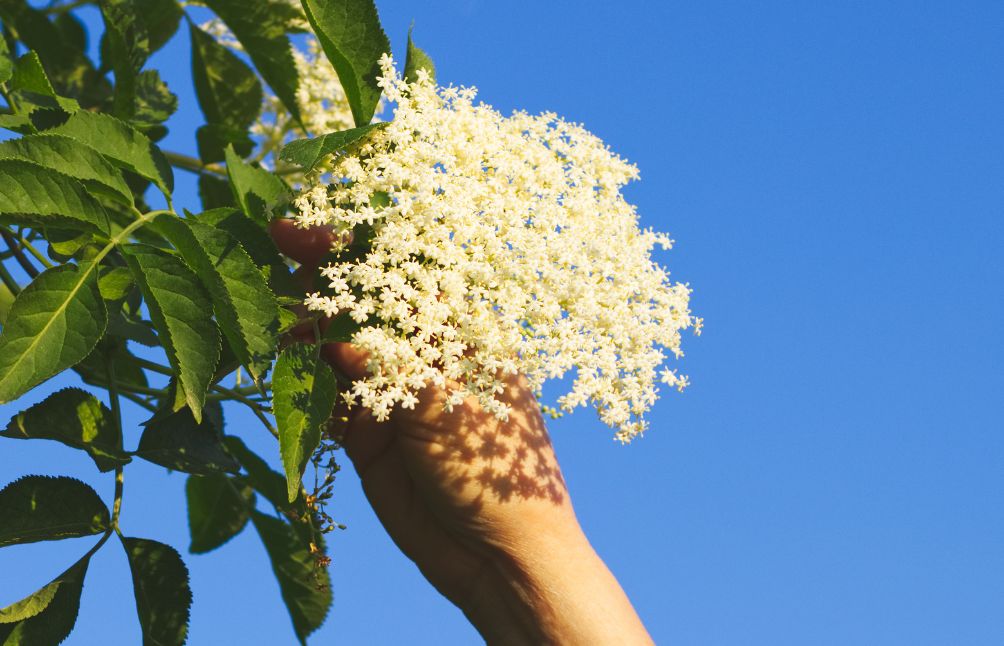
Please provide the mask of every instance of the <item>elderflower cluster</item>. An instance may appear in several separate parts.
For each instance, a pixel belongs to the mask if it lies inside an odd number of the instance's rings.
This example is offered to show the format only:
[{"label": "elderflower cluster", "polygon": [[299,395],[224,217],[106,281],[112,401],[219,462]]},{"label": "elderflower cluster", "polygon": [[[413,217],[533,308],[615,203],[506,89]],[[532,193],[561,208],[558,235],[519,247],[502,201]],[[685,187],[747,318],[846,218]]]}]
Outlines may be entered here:
[{"label": "elderflower cluster", "polygon": [[418,390],[431,383],[449,390],[448,408],[473,394],[487,410],[504,419],[510,410],[499,398],[507,376],[522,372],[539,395],[545,381],[573,375],[571,389],[555,402],[562,412],[591,404],[624,442],[646,430],[644,415],[656,401],[658,382],[682,389],[688,379],[663,366],[668,353],[681,357],[681,331],[701,324],[689,311],[690,288],[676,282],[650,257],[654,247],[670,248],[672,241],[663,234],[639,229],[635,207],[625,201],[620,188],[638,176],[637,168],[610,151],[597,136],[550,113],[534,116],[520,111],[506,117],[487,105],[474,103],[475,88],[440,87],[422,70],[414,82],[403,81],[389,56],[382,58],[380,84],[388,100],[396,103],[393,119],[342,155],[331,158],[325,178],[305,187],[296,200],[300,226],[331,225],[338,232],[370,237],[364,251],[346,245],[323,271],[330,289],[309,295],[307,307],[331,315],[348,316],[361,326],[351,341],[369,354],[368,374],[343,394],[348,404],[370,408],[377,419],[386,419],[395,406],[414,407]]}]

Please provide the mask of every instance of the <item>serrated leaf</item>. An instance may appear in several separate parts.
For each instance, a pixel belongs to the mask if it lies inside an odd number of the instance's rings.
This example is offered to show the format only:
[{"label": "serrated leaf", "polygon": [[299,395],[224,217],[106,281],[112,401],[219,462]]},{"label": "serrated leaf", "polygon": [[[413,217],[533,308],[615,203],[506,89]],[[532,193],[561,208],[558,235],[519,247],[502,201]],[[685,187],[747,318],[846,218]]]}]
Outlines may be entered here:
[{"label": "serrated leaf", "polygon": [[0,222],[14,222],[39,226],[53,226],[106,234],[109,230],[108,214],[98,201],[87,192],[82,184],[70,177],[35,164],[15,159],[0,159]]},{"label": "serrated leaf", "polygon": [[280,520],[256,511],[252,515],[252,520],[266,549],[284,601],[291,618],[296,636],[301,644],[306,644],[306,637],[323,624],[332,601],[329,574],[325,568],[317,566],[308,546],[291,526]]},{"label": "serrated leaf", "polygon": [[234,196],[244,213],[262,224],[271,219],[273,209],[285,203],[289,196],[288,190],[282,180],[269,171],[245,163],[229,146],[226,151],[226,168]]},{"label": "serrated leaf", "polygon": [[26,93],[30,96],[29,103],[46,108],[57,108],[69,113],[79,110],[80,106],[75,100],[59,96],[54,89],[36,52],[32,51],[19,58],[14,64],[13,72],[10,82],[11,90],[21,93]]},{"label": "serrated leaf", "polygon": [[330,416],[337,396],[337,380],[332,370],[318,355],[317,348],[303,344],[295,344],[283,350],[276,363],[272,381],[274,410],[279,436],[280,449],[286,475],[288,500],[293,502],[299,494],[303,472],[313,452],[320,443],[322,426]]},{"label": "serrated leaf", "polygon": [[238,240],[258,267],[264,267],[283,264],[282,259],[274,242],[263,227],[236,209],[223,207],[208,210],[189,216],[197,221],[225,231]]},{"label": "serrated leaf", "polygon": [[122,543],[129,560],[138,614],[145,646],[180,646],[185,643],[188,630],[189,614],[192,598],[187,567],[179,554],[174,548],[159,542],[147,539],[122,537]]},{"label": "serrated leaf", "polygon": [[387,123],[377,123],[328,134],[313,138],[295,140],[284,146],[280,153],[280,158],[303,167],[304,171],[309,172],[320,162],[330,155],[341,152],[363,140],[366,136],[376,129],[385,127]]},{"label": "serrated leaf", "polygon": [[80,537],[101,533],[109,527],[110,519],[107,507],[93,490],[81,481],[68,477],[26,476],[9,484],[0,491],[0,547],[41,541]]},{"label": "serrated leaf", "polygon": [[211,316],[211,303],[195,274],[178,258],[163,251],[144,245],[134,244],[122,247],[123,254],[144,296],[153,322],[172,366],[178,374],[185,398],[197,421],[201,421],[203,404],[220,354],[220,339],[217,327]]},{"label": "serrated leaf", "polygon": [[184,10],[176,0],[134,0],[139,14],[143,17],[149,37],[149,52],[153,53],[165,45],[177,31]]},{"label": "serrated leaf", "polygon": [[249,518],[249,510],[254,508],[254,494],[251,487],[225,475],[214,475],[210,476],[190,476],[186,483],[186,492],[191,543],[189,550],[193,553],[206,553],[219,547],[241,532]]},{"label": "serrated leaf", "polygon": [[131,122],[141,129],[147,129],[163,123],[178,109],[178,98],[168,87],[156,70],[147,70],[140,73],[136,78],[136,109]]},{"label": "serrated leaf", "polygon": [[109,115],[85,111],[77,111],[66,122],[45,132],[49,134],[63,135],[81,142],[98,151],[114,164],[139,175],[153,182],[164,194],[169,196],[173,190],[173,173],[169,164],[163,154],[147,137],[127,124]]},{"label": "serrated leaf", "polygon": [[336,70],[349,102],[356,126],[369,125],[382,92],[376,81],[380,73],[378,61],[382,55],[391,51],[390,42],[381,26],[375,5],[372,0],[343,0],[336,2],[328,0],[301,0],[306,15],[328,59]]},{"label": "serrated leaf", "polygon": [[418,70],[425,70],[428,74],[431,80],[435,81],[436,75],[435,65],[426,52],[415,45],[412,36],[413,27],[409,28],[406,60],[404,76],[405,80],[409,83],[413,83],[417,81],[418,77]]},{"label": "serrated leaf", "polygon": [[257,75],[235,54],[193,24],[189,24],[192,47],[192,72],[199,105],[208,123],[217,124],[241,131],[246,130],[256,119],[261,109],[263,93]]},{"label": "serrated leaf", "polygon": [[100,0],[99,5],[105,22],[106,51],[111,63],[105,62],[104,67],[113,69],[115,76],[113,102],[114,114],[123,119],[131,119],[136,112],[136,78],[150,53],[150,41],[144,20],[138,15],[136,5],[130,0]]},{"label": "serrated leaf", "polygon": [[0,642],[6,646],[33,646],[59,644],[67,637],[74,627],[78,612],[81,593],[90,557],[89,553],[47,585],[25,598],[0,610]]},{"label": "serrated leaf", "polygon": [[68,446],[86,451],[101,471],[108,471],[129,462],[130,458],[121,449],[121,436],[109,409],[92,395],[78,388],[68,388],[55,392],[43,401],[14,416],[0,436],[18,439],[46,439],[58,441]]},{"label": "serrated leaf", "polygon": [[133,196],[120,171],[94,149],[69,137],[45,134],[24,137],[0,143],[0,159],[13,159],[29,162],[60,173],[80,181],[91,191],[111,198],[127,206],[133,206]]},{"label": "serrated leaf", "polygon": [[237,240],[224,231],[198,221],[171,217],[160,217],[156,223],[181,254],[189,266],[193,268],[210,294],[214,312],[222,330],[240,363],[247,367],[253,379],[259,381],[269,369],[278,341],[278,305],[263,275]]},{"label": "serrated leaf", "polygon": [[29,389],[82,360],[89,354],[101,337],[107,324],[107,314],[92,266],[78,267],[68,264],[48,269],[37,277],[16,298],[0,336],[0,403],[5,403],[18,397]]},{"label": "serrated leaf", "polygon": [[148,422],[136,451],[136,456],[171,469],[197,475],[210,475],[220,473],[238,473],[240,464],[227,452],[222,440],[221,427],[212,417],[221,418],[219,403],[206,408],[206,415],[201,423],[195,421],[190,409],[186,408]]},{"label": "serrated leaf", "polygon": [[206,0],[206,4],[223,20],[248,54],[258,71],[295,120],[300,120],[299,110],[296,98],[298,75],[289,40],[286,35],[288,18],[275,8],[282,3],[273,3],[266,0]]}]

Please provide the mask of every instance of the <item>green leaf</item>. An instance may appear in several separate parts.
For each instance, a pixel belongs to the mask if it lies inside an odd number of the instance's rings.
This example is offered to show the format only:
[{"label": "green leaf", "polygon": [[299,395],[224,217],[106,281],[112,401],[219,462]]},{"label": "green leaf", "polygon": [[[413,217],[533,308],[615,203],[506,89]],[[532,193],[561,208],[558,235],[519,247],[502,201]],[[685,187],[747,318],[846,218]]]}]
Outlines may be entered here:
[{"label": "green leaf", "polygon": [[175,549],[162,543],[147,539],[122,537],[122,543],[128,557],[133,580],[134,593],[145,646],[180,646],[185,643],[188,631],[189,613],[192,600],[188,571],[181,557]]},{"label": "green leaf", "polygon": [[252,520],[264,544],[280,587],[281,594],[291,618],[299,642],[305,645],[307,636],[323,624],[332,601],[329,575],[326,569],[315,565],[315,558],[311,553],[309,547],[289,524],[254,510]]},{"label": "green leaf", "polygon": [[60,173],[45,169],[35,164],[15,159],[0,159],[0,222],[14,222],[42,226],[52,226],[108,234],[109,222],[107,213],[98,201],[92,197],[78,181]]},{"label": "green leaf", "polygon": [[261,226],[238,210],[231,208],[218,208],[208,210],[193,216],[196,221],[213,226],[226,232],[238,240],[258,267],[264,267],[283,264],[282,259],[270,235]]},{"label": "green leaf", "polygon": [[204,210],[233,206],[235,203],[233,195],[231,191],[229,182],[207,174],[201,174],[198,179],[198,184],[199,196]]},{"label": "green leaf", "polygon": [[378,61],[383,54],[391,52],[390,43],[380,24],[376,8],[372,0],[301,0],[306,15],[327,57],[334,67],[345,90],[357,126],[370,124],[381,93],[377,80],[380,73]]},{"label": "green leaf", "polygon": [[81,593],[90,557],[89,553],[47,585],[25,598],[0,610],[0,642],[6,646],[30,646],[60,644],[73,629],[78,613]]},{"label": "green leaf", "polygon": [[47,134],[57,134],[67,136],[83,143],[98,151],[114,164],[151,181],[166,195],[170,196],[173,189],[173,174],[170,166],[163,154],[146,136],[123,122],[109,115],[79,110],[61,125],[46,131]]},{"label": "green leaf", "polygon": [[225,149],[232,145],[240,157],[249,156],[254,148],[254,143],[246,127],[238,128],[220,124],[205,124],[196,129],[196,141],[199,158],[205,164],[221,162],[225,159]]},{"label": "green leaf", "polygon": [[[90,191],[108,197],[128,206],[133,205],[133,196],[120,171],[92,148],[68,137],[56,135],[35,135],[6,141],[0,143],[0,159],[15,159],[33,163],[81,181]],[[95,210],[100,209],[100,205],[95,205]]]},{"label": "green leaf", "polygon": [[11,59],[9,50],[5,39],[0,33],[0,83],[5,83],[13,76],[13,60]]},{"label": "green leaf", "polygon": [[284,146],[280,153],[280,158],[303,167],[304,171],[308,172],[329,155],[341,152],[361,141],[372,131],[387,126],[385,122],[371,124],[313,138],[295,140]]},{"label": "green leaf", "polygon": [[286,474],[288,501],[295,500],[300,490],[302,474],[313,452],[320,443],[322,426],[330,416],[337,396],[337,380],[329,365],[318,357],[317,348],[302,344],[294,344],[283,351],[277,360],[272,380],[274,412],[279,433],[280,449]]},{"label": "green leaf", "polygon": [[210,475],[220,473],[238,473],[240,464],[228,453],[222,439],[222,414],[218,401],[206,408],[205,418],[201,422],[196,422],[190,410],[185,408],[162,417],[155,417],[147,423],[135,455],[146,460],[174,470],[197,475]]},{"label": "green leaf", "polygon": [[413,83],[417,81],[418,77],[417,72],[421,69],[427,72],[431,80],[435,81],[436,75],[435,65],[426,52],[415,45],[412,38],[413,27],[409,29],[406,60],[404,76],[405,80],[409,83]]},{"label": "green leaf", "polygon": [[108,509],[92,488],[80,481],[69,477],[26,476],[9,484],[0,491],[0,547],[34,542],[87,536],[100,533],[108,529],[110,522]]},{"label": "green leaf", "polygon": [[186,492],[191,543],[189,550],[193,553],[206,553],[219,547],[241,532],[249,518],[249,510],[254,508],[254,494],[251,487],[225,475],[214,475],[210,476],[190,476],[186,483]]},{"label": "green leaf", "polygon": [[131,458],[121,451],[121,435],[109,409],[91,394],[76,388],[68,388],[55,392],[43,401],[14,416],[0,436],[18,439],[46,439],[58,441],[68,446],[86,451],[101,471],[108,471],[129,462]]},{"label": "green leaf", "polygon": [[132,274],[128,268],[119,266],[115,267],[102,266],[99,275],[99,290],[103,298],[107,301],[117,301],[125,298],[134,284]]},{"label": "green leaf", "polygon": [[91,351],[101,337],[107,324],[107,312],[99,291],[92,264],[81,268],[68,264],[49,269],[41,274],[18,295],[11,309],[0,337],[0,403],[5,403],[18,397],[34,386],[84,359]]},{"label": "green leaf", "polygon": [[136,77],[150,54],[150,39],[143,19],[138,15],[136,5],[130,0],[100,0],[99,3],[105,23],[105,35],[107,39],[107,52],[110,57],[110,65],[104,64],[115,72],[115,82],[113,100],[114,113],[122,119],[131,119],[136,112]]},{"label": "green leaf", "polygon": [[192,72],[199,105],[208,123],[221,125],[241,131],[246,130],[256,119],[261,109],[263,93],[257,75],[238,57],[231,51],[217,42],[214,38],[191,23],[189,27],[192,49]]},{"label": "green leaf", "polygon": [[291,505],[287,499],[287,488],[283,475],[271,469],[265,461],[253,452],[237,436],[227,436],[224,441],[229,451],[238,461],[248,474],[242,477],[259,493],[275,507],[283,511],[301,511],[303,506],[298,509]]},{"label": "green leaf", "polygon": [[108,388],[108,373],[107,368],[110,361],[114,365],[116,381],[123,387],[130,386],[146,387],[148,383],[138,358],[131,353],[126,346],[126,339],[120,336],[114,336],[110,333],[101,340],[91,354],[73,368],[78,373],[85,383],[102,388]]},{"label": "green leaf", "polygon": [[149,37],[149,52],[153,53],[165,45],[177,31],[184,10],[176,0],[134,0],[138,13],[143,17]]},{"label": "green leaf", "polygon": [[10,86],[13,91],[27,93],[31,96],[30,101],[33,105],[49,108],[58,108],[69,113],[79,110],[80,106],[75,100],[62,97],[57,94],[48,77],[37,53],[32,51],[19,58],[15,63],[12,76],[10,80]]},{"label": "green leaf", "polygon": [[171,216],[159,218],[156,223],[181,254],[189,266],[193,268],[210,294],[215,315],[223,332],[240,363],[247,367],[253,379],[259,381],[270,367],[278,341],[278,305],[263,275],[237,240],[226,232],[193,219],[182,219]]},{"label": "green leaf", "polygon": [[184,392],[184,397],[197,421],[201,421],[203,404],[220,355],[220,341],[218,329],[211,317],[211,303],[195,274],[177,257],[147,245],[133,244],[122,248],[123,254],[143,294],[159,336],[171,364],[180,377],[180,384]]},{"label": "green leaf", "polygon": [[285,204],[289,196],[288,189],[279,177],[268,171],[246,163],[230,147],[226,151],[226,167],[235,199],[245,214],[263,224],[271,219],[271,214],[274,209]]},{"label": "green leaf", "polygon": [[293,117],[299,121],[300,116],[296,97],[298,74],[287,35],[287,17],[275,8],[281,4],[262,0],[206,0],[206,4],[216,13],[231,30],[251,59],[260,74]]},{"label": "green leaf", "polygon": [[147,129],[163,123],[178,109],[178,97],[171,92],[156,70],[148,70],[140,73],[136,79],[136,109],[131,122],[140,129]]}]

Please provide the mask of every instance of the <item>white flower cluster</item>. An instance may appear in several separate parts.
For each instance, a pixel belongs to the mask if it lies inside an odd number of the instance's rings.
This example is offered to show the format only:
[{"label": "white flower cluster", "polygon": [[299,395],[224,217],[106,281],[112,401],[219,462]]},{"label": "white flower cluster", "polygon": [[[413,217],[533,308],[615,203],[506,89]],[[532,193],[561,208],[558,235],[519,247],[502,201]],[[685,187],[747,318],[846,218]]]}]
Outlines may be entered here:
[{"label": "white flower cluster", "polygon": [[369,354],[368,375],[343,394],[348,404],[366,406],[382,420],[397,406],[414,407],[417,392],[429,383],[450,389],[449,407],[472,395],[501,419],[509,412],[497,398],[507,375],[522,372],[539,395],[545,381],[573,374],[571,389],[556,401],[562,412],[591,403],[623,442],[645,431],[644,415],[657,400],[657,381],[683,389],[687,379],[662,366],[667,351],[680,358],[681,330],[702,324],[689,311],[690,288],[676,282],[650,257],[654,247],[670,248],[670,238],[639,227],[635,208],[622,197],[621,187],[638,175],[636,168],[610,151],[597,136],[550,113],[534,116],[519,111],[506,118],[486,104],[474,104],[475,88],[438,87],[422,70],[413,84],[403,81],[390,57],[383,57],[381,84],[387,99],[396,103],[393,120],[350,150],[332,159],[323,180],[306,187],[296,201],[300,226],[327,224],[341,232],[372,236],[364,253],[351,246],[341,249],[338,260],[323,270],[331,289],[308,296],[307,307],[333,315],[349,316],[361,325],[351,341]]}]

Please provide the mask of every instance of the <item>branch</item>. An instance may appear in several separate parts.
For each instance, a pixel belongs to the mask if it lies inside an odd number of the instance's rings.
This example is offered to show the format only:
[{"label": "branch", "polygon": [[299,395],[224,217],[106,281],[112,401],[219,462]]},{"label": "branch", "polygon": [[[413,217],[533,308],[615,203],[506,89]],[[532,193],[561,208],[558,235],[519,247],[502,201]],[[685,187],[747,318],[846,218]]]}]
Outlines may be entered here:
[{"label": "branch", "polygon": [[171,151],[163,151],[164,155],[172,166],[197,174],[214,176],[222,178],[227,178],[225,168],[217,164],[203,164],[200,160],[190,156]]},{"label": "branch", "polygon": [[0,231],[0,235],[11,251],[18,263],[31,278],[36,278],[39,274],[38,270],[31,263],[24,254],[14,237],[8,231]]}]

